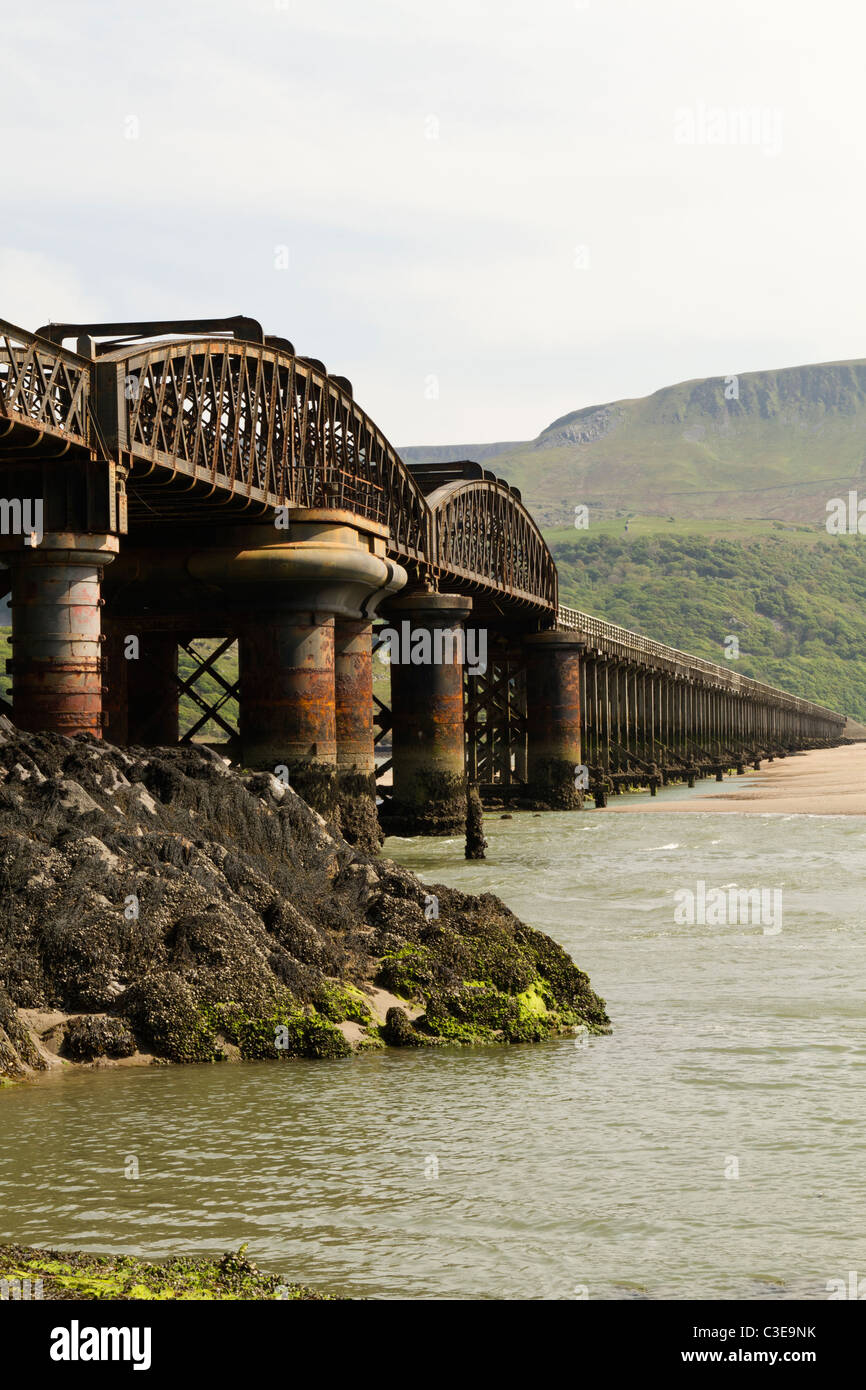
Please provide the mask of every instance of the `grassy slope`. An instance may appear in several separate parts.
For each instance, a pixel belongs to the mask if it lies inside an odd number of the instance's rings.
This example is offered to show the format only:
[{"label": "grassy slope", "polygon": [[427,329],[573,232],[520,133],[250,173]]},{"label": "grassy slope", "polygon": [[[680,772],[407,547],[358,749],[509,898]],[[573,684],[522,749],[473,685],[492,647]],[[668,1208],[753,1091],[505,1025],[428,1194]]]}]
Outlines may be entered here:
[{"label": "grassy slope", "polygon": [[[726,400],[723,379],[688,382],[664,389],[649,397],[582,409],[553,422],[534,440],[485,457],[484,465],[520,487],[527,505],[544,526],[568,525],[576,504],[584,503],[601,516],[628,513],[672,514],[677,518],[780,518],[804,524],[823,522],[827,498],[844,492],[848,484],[866,486],[866,363],[860,361],[746,374],[739,378],[739,400]],[[416,449],[410,455],[420,461],[439,452]],[[462,446],[452,452],[471,457]]]},{"label": "grassy slope", "polygon": [[549,537],[560,575],[561,601],[725,665],[725,639],[733,634],[739,639],[740,657],[731,667],[864,720],[866,716],[866,550],[860,538],[829,538],[825,533],[759,532],[736,540],[691,534],[678,527],[667,532],[647,518],[641,528],[616,535],[574,531]]},{"label": "grassy slope", "polygon": [[[855,489],[866,498],[866,360],[745,374],[738,379],[739,399],[727,401],[722,378],[680,383],[645,398],[580,409],[556,420],[534,440],[485,455],[484,465],[520,487],[525,501],[544,530],[559,565],[562,601],[713,660],[724,660],[724,638],[737,633],[743,654],[735,668],[864,719],[866,712],[866,537],[828,537],[825,528],[827,501]],[[589,530],[574,529],[574,509],[581,503],[589,508]],[[413,460],[436,456],[436,451],[415,450]],[[473,456],[455,445],[453,457]]]}]

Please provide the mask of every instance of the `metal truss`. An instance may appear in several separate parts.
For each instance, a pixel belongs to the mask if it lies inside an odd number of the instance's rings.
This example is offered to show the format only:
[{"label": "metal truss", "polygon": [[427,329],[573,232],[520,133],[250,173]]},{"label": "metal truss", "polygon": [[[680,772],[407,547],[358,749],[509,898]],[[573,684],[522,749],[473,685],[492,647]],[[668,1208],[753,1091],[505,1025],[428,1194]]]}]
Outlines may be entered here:
[{"label": "metal truss", "polygon": [[540,601],[555,613],[557,605],[557,570],[551,554],[535,522],[507,483],[498,479],[483,479],[453,484],[435,491],[428,500],[433,508],[437,562],[443,572],[476,583],[480,580],[513,598],[537,605]]},{"label": "metal truss", "polygon": [[89,412],[90,362],[74,353],[66,351],[0,319],[0,450],[5,440],[14,447],[22,443],[31,448],[44,436],[54,437],[63,445],[90,446],[91,427]]},{"label": "metal truss", "polygon": [[[489,475],[428,500],[419,481],[370,418],[353,400],[350,384],[312,360],[297,356],[283,340],[247,341],[225,337],[142,341],[144,329],[171,331],[171,324],[126,326],[139,329],[124,341],[97,344],[91,359],[66,351],[58,340],[74,332],[84,336],[118,330],[124,325],[58,325],[44,329],[56,342],[0,322],[0,438],[15,433],[15,445],[38,446],[43,435],[56,435],[64,450],[75,444],[128,469],[130,506],[139,498],[146,514],[192,522],[204,518],[207,506],[239,505],[265,512],[276,507],[338,511],[374,522],[386,530],[391,558],[414,565],[424,578],[491,591],[552,617],[556,604],[556,569],[544,540],[513,488]],[[256,338],[246,320],[225,321]]]},{"label": "metal truss", "polygon": [[485,674],[464,677],[464,701],[467,777],[473,782],[486,786],[511,786],[525,783],[527,746],[525,664],[511,653],[490,656]]},{"label": "metal truss", "polygon": [[[223,677],[217,666],[220,659],[235,643],[237,639],[231,636],[221,640],[210,654],[204,656],[194,649],[195,639],[179,640],[179,646],[195,665],[191,675],[185,678],[174,675],[181,697],[188,696],[202,712],[201,716],[180,738],[180,743],[191,743],[197,733],[212,720],[234,741],[238,736],[238,728],[227,721],[221,712],[229,700],[239,701],[239,679],[231,683]],[[212,704],[195,686],[206,675],[217,682],[222,692]]]}]

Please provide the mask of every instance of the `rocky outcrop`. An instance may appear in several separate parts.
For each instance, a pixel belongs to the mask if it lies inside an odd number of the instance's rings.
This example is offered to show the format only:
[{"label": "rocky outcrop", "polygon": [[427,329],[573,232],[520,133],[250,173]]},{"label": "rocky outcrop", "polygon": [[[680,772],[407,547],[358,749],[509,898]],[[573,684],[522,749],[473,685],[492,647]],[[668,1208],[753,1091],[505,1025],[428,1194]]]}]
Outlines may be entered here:
[{"label": "rocky outcrop", "polygon": [[35,1070],[44,1070],[47,1065],[29,1029],[19,1016],[17,1009],[4,988],[0,984],[0,1078],[20,1078]]},{"label": "rocky outcrop", "polygon": [[[585,976],[554,941],[520,923],[498,899],[425,885],[391,861],[372,858],[331,833],[320,815],[270,773],[241,774],[205,747],[120,748],[89,738],[21,733],[3,719],[0,730],[0,1074],[15,1077],[61,1059],[123,1065],[132,1060],[206,1061],[230,1058],[341,1057],[356,1048],[409,1041],[402,1020],[386,1023],[388,1009],[405,1003],[406,1022],[417,1042],[527,1040],[578,1028],[606,1031],[608,1016]],[[41,1034],[33,1020],[48,1020]]]}]

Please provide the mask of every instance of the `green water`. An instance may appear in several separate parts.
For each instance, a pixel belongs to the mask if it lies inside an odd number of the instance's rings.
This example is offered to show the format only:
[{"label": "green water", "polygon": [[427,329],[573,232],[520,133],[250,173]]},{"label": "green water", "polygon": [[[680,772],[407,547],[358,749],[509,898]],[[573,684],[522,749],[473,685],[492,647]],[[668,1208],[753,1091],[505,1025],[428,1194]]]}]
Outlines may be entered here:
[{"label": "green water", "polygon": [[[609,1037],[508,1048],[392,1051],[340,1061],[82,1073],[0,1092],[0,1236],[32,1244],[166,1256],[184,1251],[218,1252],[247,1242],[259,1266],[326,1289],[376,1297],[602,1298],[826,1298],[827,1280],[866,1274],[862,1147],[866,1054],[863,987],[866,932],[866,818],[712,815],[586,814],[488,819],[489,859],[468,865],[456,840],[390,840],[385,851],[433,882],[500,894],[521,917],[563,942],[606,999],[615,1030]],[[710,886],[782,887],[784,914],[778,934],[750,925],[677,925],[674,893],[701,880]]]}]

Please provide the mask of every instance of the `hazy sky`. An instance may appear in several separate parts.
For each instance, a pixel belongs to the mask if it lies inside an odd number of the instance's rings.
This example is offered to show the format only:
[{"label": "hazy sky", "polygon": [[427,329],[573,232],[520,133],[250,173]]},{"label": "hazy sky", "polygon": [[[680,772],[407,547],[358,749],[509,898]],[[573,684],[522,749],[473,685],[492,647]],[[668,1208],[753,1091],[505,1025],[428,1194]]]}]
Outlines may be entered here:
[{"label": "hazy sky", "polygon": [[497,0],[150,0],[146,7],[80,0],[1,0],[0,316],[32,328],[49,319],[181,317],[246,313],[354,381],[357,398],[396,445],[526,439],[569,409],[657,389],[690,377],[866,355],[864,8],[857,0],[657,0]]}]

